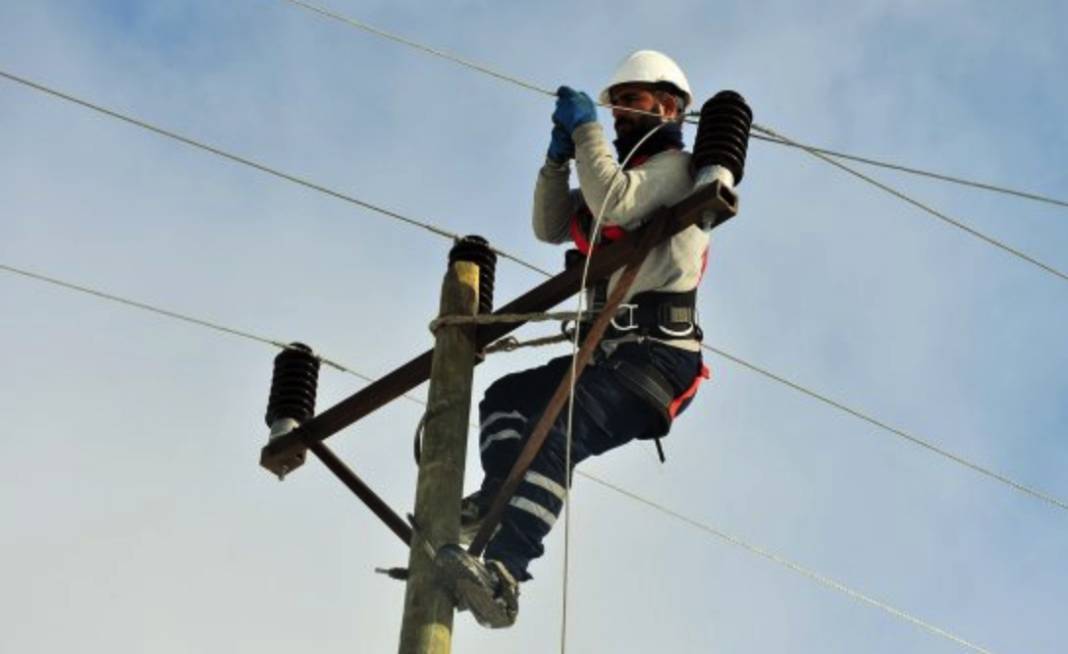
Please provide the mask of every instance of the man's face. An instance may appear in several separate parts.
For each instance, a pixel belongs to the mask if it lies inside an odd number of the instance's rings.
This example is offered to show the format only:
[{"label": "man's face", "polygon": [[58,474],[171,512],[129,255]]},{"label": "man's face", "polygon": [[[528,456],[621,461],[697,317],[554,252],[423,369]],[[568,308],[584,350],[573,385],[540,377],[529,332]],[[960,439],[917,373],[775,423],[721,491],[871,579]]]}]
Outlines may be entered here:
[{"label": "man's face", "polygon": [[614,125],[617,136],[626,136],[638,131],[642,133],[661,123],[664,118],[674,118],[674,103],[669,107],[665,107],[667,95],[645,86],[636,84],[621,84],[612,88],[610,92],[611,105],[656,114],[655,116],[617,108],[613,108]]}]

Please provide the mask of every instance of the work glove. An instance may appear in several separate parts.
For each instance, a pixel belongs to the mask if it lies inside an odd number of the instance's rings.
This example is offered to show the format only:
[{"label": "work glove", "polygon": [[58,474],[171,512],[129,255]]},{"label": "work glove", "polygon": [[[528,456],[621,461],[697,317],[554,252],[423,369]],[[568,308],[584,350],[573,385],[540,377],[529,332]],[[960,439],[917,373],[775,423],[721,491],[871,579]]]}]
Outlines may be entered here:
[{"label": "work glove", "polygon": [[559,125],[554,125],[552,132],[551,139],[547,154],[548,158],[557,163],[563,163],[573,158],[575,154],[575,145],[570,135],[564,128]]},{"label": "work glove", "polygon": [[561,86],[557,92],[556,107],[552,117],[554,124],[563,128],[569,137],[579,125],[596,121],[596,110],[593,101],[586,93],[578,91],[566,86]]}]

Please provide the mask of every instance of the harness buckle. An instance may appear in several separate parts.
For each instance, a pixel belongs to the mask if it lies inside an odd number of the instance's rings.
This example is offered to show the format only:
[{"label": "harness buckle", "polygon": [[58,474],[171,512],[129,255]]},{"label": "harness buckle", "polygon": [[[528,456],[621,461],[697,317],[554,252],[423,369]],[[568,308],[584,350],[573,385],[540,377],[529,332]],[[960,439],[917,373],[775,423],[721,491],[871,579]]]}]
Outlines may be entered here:
[{"label": "harness buckle", "polygon": [[663,333],[674,338],[688,338],[696,332],[696,325],[693,319],[693,312],[691,308],[687,307],[673,306],[669,304],[663,304],[659,307],[657,328]]},{"label": "harness buckle", "polygon": [[[636,312],[638,308],[638,304],[632,303],[621,303],[610,322],[612,327],[618,331],[623,332],[633,331],[639,328]],[[622,315],[626,318],[626,324],[620,324],[618,321]]]}]

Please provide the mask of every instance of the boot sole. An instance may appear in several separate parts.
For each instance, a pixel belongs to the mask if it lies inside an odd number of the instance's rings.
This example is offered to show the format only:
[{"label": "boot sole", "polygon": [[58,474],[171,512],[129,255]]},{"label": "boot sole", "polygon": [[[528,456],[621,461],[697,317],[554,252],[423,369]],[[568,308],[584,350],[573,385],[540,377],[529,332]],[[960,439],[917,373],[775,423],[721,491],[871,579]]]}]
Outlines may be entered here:
[{"label": "boot sole", "polygon": [[514,625],[515,615],[499,602],[486,587],[480,574],[460,558],[450,555],[443,556],[439,554],[436,561],[445,578],[449,581],[459,603],[467,606],[478,623],[489,628],[504,628]]}]

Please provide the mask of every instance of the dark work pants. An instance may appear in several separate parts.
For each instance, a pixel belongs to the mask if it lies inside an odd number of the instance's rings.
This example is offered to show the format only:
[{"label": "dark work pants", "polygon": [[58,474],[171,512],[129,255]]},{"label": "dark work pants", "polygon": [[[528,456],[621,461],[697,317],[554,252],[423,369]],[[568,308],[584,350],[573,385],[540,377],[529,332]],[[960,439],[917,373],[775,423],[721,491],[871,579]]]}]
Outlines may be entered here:
[{"label": "dark work pants", "polygon": [[[620,357],[635,365],[653,365],[674,388],[675,397],[689,388],[701,367],[701,355],[647,340],[622,344],[606,359],[587,367],[576,384],[572,434],[571,468],[591,455],[598,455],[636,439],[664,435],[666,428],[663,413],[621,384],[617,371],[605,364]],[[565,486],[567,411],[565,406],[553,425],[546,440],[503,514],[500,529],[487,545],[483,558],[501,561],[518,580],[529,580],[528,563],[544,553],[542,543],[562,509],[566,496]],[[480,450],[485,477],[481,487],[484,502],[491,502],[513,465],[529,435],[571,363],[571,356],[556,358],[542,366],[507,375],[489,386],[480,405]]]}]

